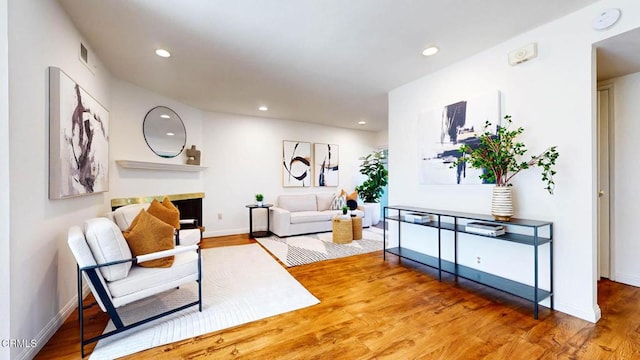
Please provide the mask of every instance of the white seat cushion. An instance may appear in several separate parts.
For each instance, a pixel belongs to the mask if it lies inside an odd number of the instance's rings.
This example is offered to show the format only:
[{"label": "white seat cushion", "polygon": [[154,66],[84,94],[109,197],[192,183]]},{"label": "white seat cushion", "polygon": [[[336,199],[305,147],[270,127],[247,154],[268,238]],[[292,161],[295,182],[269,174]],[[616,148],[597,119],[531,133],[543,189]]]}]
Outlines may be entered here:
[{"label": "white seat cushion", "polygon": [[127,277],[107,284],[109,291],[114,298],[125,296],[140,291],[140,289],[147,289],[162,285],[188,276],[197,273],[198,254],[194,251],[190,251],[181,253],[175,255],[173,265],[169,268],[147,268],[139,266],[132,267]]},{"label": "white seat cushion", "polygon": [[328,221],[331,219],[331,215],[325,212],[309,211],[301,211],[297,212],[292,212],[291,215],[291,221],[290,219],[291,224],[307,223],[311,222],[315,222]]},{"label": "white seat cushion", "polygon": [[127,230],[134,219],[139,214],[142,209],[147,210],[150,205],[149,202],[145,204],[132,204],[123,206],[116,209],[113,214],[116,225],[117,224],[121,231]]},{"label": "white seat cushion", "polygon": [[[85,221],[83,230],[88,245],[97,263],[102,264],[110,262],[131,259],[132,255],[127,243],[118,226],[107,218],[94,218]],[[108,281],[115,281],[127,277],[131,267],[131,262],[124,263],[100,268],[101,275]]]}]

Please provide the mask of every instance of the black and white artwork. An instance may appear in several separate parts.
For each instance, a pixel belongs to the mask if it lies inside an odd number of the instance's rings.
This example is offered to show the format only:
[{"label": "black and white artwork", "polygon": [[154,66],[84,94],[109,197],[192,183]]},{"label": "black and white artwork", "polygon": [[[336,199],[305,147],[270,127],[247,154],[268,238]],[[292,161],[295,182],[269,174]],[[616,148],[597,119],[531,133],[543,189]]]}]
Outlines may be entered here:
[{"label": "black and white artwork", "polygon": [[337,187],[339,180],[339,146],[336,144],[330,144],[314,143],[314,185],[318,187]]},{"label": "black and white artwork", "polygon": [[495,134],[500,121],[500,95],[498,90],[462,100],[418,115],[419,179],[420,184],[430,185],[439,184],[483,184],[479,177],[483,169],[474,169],[464,164],[452,168],[451,164],[460,157],[459,147],[465,143],[475,149],[479,144],[479,136],[484,132],[483,127],[487,120],[497,127],[489,130]]},{"label": "black and white artwork", "polygon": [[109,113],[102,105],[59,68],[49,67],[50,102],[49,109],[50,153],[49,170],[49,199],[58,199],[86,195],[108,191],[108,149],[109,139],[108,135]]},{"label": "black and white artwork", "polygon": [[310,187],[311,185],[312,172],[311,167],[311,143],[307,142],[289,141],[285,140],[283,143],[283,151],[282,166],[283,186],[286,187]]}]

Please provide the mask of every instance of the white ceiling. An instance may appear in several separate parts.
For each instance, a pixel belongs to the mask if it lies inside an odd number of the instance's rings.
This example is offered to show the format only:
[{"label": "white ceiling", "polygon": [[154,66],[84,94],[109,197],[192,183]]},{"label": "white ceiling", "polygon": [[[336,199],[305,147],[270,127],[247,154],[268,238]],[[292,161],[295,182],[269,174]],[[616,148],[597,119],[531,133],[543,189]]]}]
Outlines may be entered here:
[{"label": "white ceiling", "polygon": [[[513,36],[563,16],[597,1],[591,0],[273,0],[58,0],[97,56],[114,76],[203,110],[321,123],[329,125],[378,131],[387,128],[387,92],[395,88],[504,41]],[[442,50],[429,59],[421,55],[422,50],[432,43]],[[154,55],[155,48],[165,48],[173,54],[168,60]],[[269,106],[268,113],[257,110],[259,105]],[[369,123],[364,126],[356,125],[361,119]]]},{"label": "white ceiling", "polygon": [[633,73],[640,72],[640,29],[635,29],[604,40],[596,44],[597,52],[597,77],[598,81],[609,79]]}]

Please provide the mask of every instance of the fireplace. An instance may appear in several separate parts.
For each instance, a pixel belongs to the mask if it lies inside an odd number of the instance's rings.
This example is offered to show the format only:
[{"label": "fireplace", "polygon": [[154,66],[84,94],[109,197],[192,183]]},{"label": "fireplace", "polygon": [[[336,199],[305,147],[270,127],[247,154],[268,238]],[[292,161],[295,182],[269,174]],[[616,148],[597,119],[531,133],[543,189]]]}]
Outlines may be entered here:
[{"label": "fireplace", "polygon": [[161,202],[166,195],[172,203],[179,209],[181,219],[197,219],[197,223],[204,231],[204,225],[202,221],[202,200],[206,194],[203,193],[188,193],[184,194],[160,195],[141,197],[122,198],[112,199],[111,202],[112,211],[124,205],[134,204],[149,203],[156,199]]}]

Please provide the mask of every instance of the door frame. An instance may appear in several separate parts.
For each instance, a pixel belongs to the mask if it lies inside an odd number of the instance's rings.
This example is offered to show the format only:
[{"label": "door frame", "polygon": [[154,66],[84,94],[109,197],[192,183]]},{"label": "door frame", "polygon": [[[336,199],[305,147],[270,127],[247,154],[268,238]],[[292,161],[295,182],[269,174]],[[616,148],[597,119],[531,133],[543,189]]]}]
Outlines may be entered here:
[{"label": "door frame", "polygon": [[[614,184],[615,174],[615,147],[613,146],[615,138],[614,95],[615,91],[615,87],[613,82],[604,81],[597,84],[598,98],[599,103],[599,91],[608,90],[608,134],[607,138],[608,152],[608,160],[609,204],[609,220],[608,224],[609,246],[609,279],[615,282],[615,261],[616,257],[615,246],[615,188]],[[597,211],[598,219],[597,223],[598,233],[598,262],[597,260],[598,279],[601,279],[600,256],[600,229],[601,223],[600,218],[601,216],[599,207]],[[598,148],[598,159],[600,159],[600,152],[599,148],[600,136],[598,130],[596,133]],[[598,105],[598,121],[597,125],[599,130],[600,121],[600,108]],[[598,192],[600,189],[600,185],[598,180]],[[600,165],[598,160],[598,175]]]}]

